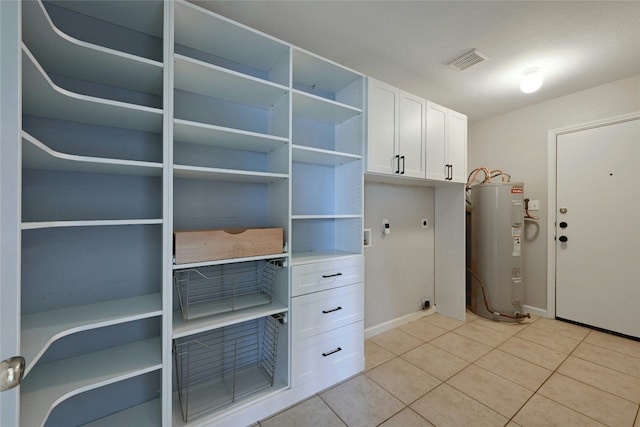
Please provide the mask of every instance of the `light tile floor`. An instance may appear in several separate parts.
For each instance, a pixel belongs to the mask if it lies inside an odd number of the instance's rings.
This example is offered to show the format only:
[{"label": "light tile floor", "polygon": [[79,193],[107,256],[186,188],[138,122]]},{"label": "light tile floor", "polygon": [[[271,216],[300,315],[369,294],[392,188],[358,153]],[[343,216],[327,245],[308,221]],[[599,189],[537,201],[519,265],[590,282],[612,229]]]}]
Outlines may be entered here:
[{"label": "light tile floor", "polygon": [[564,322],[535,317],[520,324],[495,322],[467,313],[467,322],[461,322],[436,313],[365,340],[366,371],[257,424],[261,427],[315,426],[384,427],[443,426],[563,426],[583,426],[640,427],[640,342],[592,330]]}]

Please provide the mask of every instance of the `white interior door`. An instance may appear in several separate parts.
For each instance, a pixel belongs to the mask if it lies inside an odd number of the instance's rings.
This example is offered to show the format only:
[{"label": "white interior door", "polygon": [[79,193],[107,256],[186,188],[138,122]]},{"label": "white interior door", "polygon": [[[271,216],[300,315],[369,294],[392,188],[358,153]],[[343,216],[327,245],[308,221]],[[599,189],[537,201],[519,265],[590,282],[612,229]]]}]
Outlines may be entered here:
[{"label": "white interior door", "polygon": [[640,338],[640,120],[632,120],[557,136],[556,211],[556,316],[562,318]]}]

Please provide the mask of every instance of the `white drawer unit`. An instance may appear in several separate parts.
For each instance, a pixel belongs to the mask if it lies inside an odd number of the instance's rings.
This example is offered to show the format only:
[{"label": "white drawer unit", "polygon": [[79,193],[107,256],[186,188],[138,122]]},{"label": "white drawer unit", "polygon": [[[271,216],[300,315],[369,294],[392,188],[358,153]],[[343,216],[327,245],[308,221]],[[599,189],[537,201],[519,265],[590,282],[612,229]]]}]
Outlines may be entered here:
[{"label": "white drawer unit", "polygon": [[292,298],[292,328],[294,341],[305,339],[364,319],[364,283],[357,284]]},{"label": "white drawer unit", "polygon": [[296,265],[292,266],[292,296],[297,296],[309,293],[331,289],[364,281],[364,261],[363,256],[355,256],[353,257],[343,258],[322,262]]},{"label": "white drawer unit", "polygon": [[292,344],[292,386],[295,387],[308,382],[316,378],[329,375],[337,382],[347,378],[356,373],[351,371],[351,367],[361,361],[362,369],[364,365],[363,320],[326,333],[320,334]]}]

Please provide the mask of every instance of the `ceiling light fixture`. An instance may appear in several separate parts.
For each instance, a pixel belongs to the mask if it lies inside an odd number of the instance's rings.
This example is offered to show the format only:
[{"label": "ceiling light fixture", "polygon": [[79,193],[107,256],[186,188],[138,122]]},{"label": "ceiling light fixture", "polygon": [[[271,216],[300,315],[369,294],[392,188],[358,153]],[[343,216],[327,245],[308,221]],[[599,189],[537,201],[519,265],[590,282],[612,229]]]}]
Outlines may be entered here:
[{"label": "ceiling light fixture", "polygon": [[523,75],[520,86],[521,91],[525,93],[532,93],[536,91],[541,87],[543,82],[543,78],[539,68],[532,68],[523,72]]}]

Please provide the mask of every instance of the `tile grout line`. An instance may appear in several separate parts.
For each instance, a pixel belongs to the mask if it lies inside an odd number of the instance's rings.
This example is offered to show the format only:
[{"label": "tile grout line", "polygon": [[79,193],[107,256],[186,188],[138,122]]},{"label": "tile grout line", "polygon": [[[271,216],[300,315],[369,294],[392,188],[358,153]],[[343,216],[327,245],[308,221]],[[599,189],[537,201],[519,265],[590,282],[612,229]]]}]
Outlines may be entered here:
[{"label": "tile grout line", "polygon": [[[507,424],[510,422],[518,423],[514,419],[526,405],[534,396],[539,394],[540,389],[545,385],[554,374],[563,375],[562,373],[558,372],[558,370],[566,361],[573,353],[577,348],[586,338],[590,333],[590,332],[585,335],[575,347],[552,372],[547,378],[536,390],[525,402],[516,412],[509,420]],[[550,400],[555,403],[559,405],[569,409],[586,417],[598,423],[603,424],[599,421],[588,415],[578,411],[578,410],[569,407],[555,400],[541,394],[539,395]]]}]

